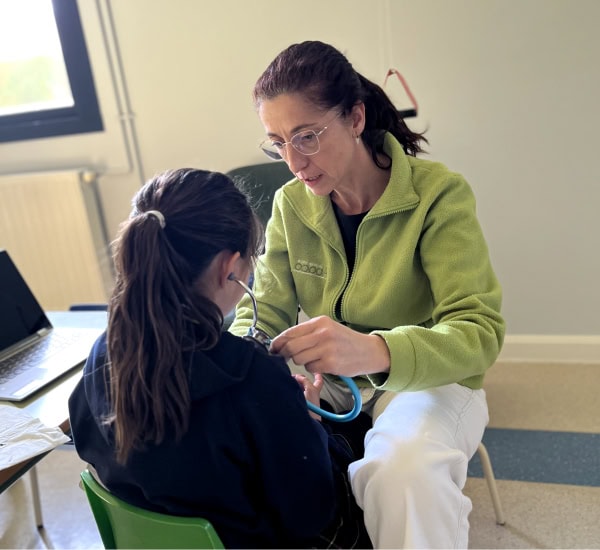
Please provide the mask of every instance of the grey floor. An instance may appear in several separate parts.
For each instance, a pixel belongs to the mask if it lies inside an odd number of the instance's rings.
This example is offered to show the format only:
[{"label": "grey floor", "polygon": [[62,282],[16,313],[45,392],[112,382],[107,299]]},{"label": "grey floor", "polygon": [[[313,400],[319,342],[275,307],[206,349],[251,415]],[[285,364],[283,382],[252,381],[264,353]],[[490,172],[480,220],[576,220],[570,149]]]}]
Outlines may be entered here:
[{"label": "grey floor", "polygon": [[[497,482],[507,522],[503,527],[496,524],[491,499],[483,477],[469,477],[465,491],[472,501],[470,548],[589,548],[600,549],[600,485],[597,481],[600,468],[600,449],[592,448],[591,463],[587,463],[589,484],[584,471],[573,484],[555,483],[551,478],[539,483],[511,477],[510,451],[501,453],[507,464],[495,462],[491,444],[487,443],[496,472],[505,472]],[[560,434],[589,434],[585,444],[596,446],[600,429],[600,365],[576,365],[497,364],[490,370],[485,383],[490,409],[490,434],[494,429],[551,431]],[[43,539],[36,531],[30,496],[29,481],[26,477],[0,496],[0,548],[41,548],[100,549],[102,545],[84,495],[78,485],[78,476],[84,465],[69,445],[50,453],[38,466],[42,498],[44,524]],[[580,455],[581,448],[553,448],[548,450],[557,461],[566,463]]]}]

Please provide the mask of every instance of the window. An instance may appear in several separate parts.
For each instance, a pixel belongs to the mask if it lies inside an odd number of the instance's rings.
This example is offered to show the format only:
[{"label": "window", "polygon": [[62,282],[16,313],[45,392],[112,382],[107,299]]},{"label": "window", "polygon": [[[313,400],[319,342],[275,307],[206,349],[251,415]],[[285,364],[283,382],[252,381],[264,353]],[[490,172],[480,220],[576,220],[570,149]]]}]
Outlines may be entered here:
[{"label": "window", "polygon": [[0,5],[0,142],[14,141],[89,132],[102,131],[103,126],[76,2],[72,0],[1,0]]}]

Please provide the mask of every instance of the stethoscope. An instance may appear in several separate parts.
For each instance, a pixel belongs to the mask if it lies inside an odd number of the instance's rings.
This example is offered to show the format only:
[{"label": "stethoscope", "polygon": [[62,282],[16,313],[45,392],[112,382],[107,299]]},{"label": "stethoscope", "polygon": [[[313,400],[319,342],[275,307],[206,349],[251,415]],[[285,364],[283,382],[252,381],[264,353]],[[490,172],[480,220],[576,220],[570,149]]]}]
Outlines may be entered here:
[{"label": "stethoscope", "polygon": [[[330,420],[338,422],[347,422],[356,418],[360,412],[362,407],[362,398],[359,390],[353,379],[349,377],[338,375],[341,380],[346,383],[351,392],[354,403],[353,407],[349,412],[342,414],[332,413],[321,408],[308,401],[307,404],[308,409],[321,416]],[[246,292],[251,298],[253,310],[253,321],[244,338],[253,342],[263,347],[268,351],[271,343],[271,338],[263,331],[257,328],[257,303],[253,292],[250,287],[237,278],[231,273],[228,278],[233,281],[237,282]]]}]

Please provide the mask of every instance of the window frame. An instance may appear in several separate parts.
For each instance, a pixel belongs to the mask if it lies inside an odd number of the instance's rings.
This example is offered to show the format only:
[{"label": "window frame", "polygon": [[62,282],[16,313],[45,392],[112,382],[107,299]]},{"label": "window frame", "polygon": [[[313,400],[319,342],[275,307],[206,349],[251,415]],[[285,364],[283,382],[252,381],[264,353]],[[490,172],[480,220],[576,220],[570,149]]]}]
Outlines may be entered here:
[{"label": "window frame", "polygon": [[74,104],[72,107],[58,108],[0,116],[0,142],[8,142],[102,131],[104,129],[78,8],[76,0],[52,0],[53,9]]}]

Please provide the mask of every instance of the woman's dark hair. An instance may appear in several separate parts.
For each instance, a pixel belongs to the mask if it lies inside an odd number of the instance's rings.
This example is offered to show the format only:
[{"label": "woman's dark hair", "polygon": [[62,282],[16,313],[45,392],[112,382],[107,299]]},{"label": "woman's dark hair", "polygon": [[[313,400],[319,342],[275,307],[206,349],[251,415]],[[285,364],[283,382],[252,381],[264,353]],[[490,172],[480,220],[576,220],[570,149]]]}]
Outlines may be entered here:
[{"label": "woman's dark hair", "polygon": [[378,159],[379,155],[386,155],[383,150],[384,135],[388,131],[399,141],[407,154],[414,155],[423,151],[420,141],[428,142],[423,135],[410,130],[382,88],[358,73],[344,55],[333,46],[317,41],[307,41],[287,47],[275,58],[256,82],[253,92],[254,103],[257,108],[262,101],[273,99],[282,94],[299,93],[324,110],[337,109],[345,116],[350,113],[354,105],[361,102],[365,105],[366,126],[361,137],[371,153],[373,160],[379,167],[384,168]]},{"label": "woman's dark hair", "polygon": [[146,442],[159,443],[169,434],[179,439],[188,428],[190,402],[188,365],[186,360],[193,349],[210,349],[219,341],[224,316],[218,306],[202,293],[201,277],[215,256],[222,250],[238,252],[251,262],[261,250],[263,239],[262,227],[250,205],[250,199],[224,174],[188,168],[163,172],[146,183],[134,197],[132,214],[122,225],[113,246],[116,281],[109,306],[108,350],[112,412],[107,421],[113,425],[118,462],[125,463],[132,449],[141,449]]}]

